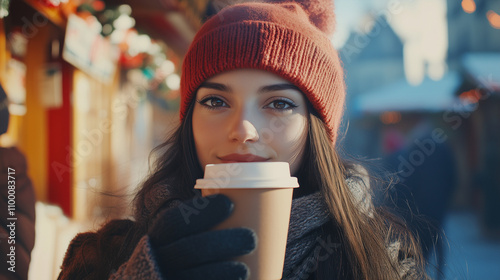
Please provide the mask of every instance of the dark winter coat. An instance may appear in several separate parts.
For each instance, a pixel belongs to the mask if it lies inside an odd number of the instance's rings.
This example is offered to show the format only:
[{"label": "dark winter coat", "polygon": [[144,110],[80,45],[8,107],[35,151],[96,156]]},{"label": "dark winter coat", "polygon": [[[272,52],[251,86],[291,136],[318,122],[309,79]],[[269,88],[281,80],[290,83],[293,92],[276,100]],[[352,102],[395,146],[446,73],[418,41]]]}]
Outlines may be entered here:
[{"label": "dark winter coat", "polygon": [[0,279],[27,279],[29,265],[31,258],[31,252],[34,246],[35,238],[35,193],[31,182],[27,174],[27,164],[24,155],[16,148],[0,148],[0,253]]},{"label": "dark winter coat", "polygon": [[[62,280],[69,279],[130,279],[163,279],[156,261],[147,235],[142,236],[134,248],[123,248],[122,244],[134,236],[134,222],[127,220],[114,220],[95,233],[86,233],[80,234],[71,242],[63,262],[62,271],[58,279]],[[335,236],[331,234],[325,235],[326,230],[330,223],[328,211],[318,192],[293,200],[284,270],[282,279],[313,279],[315,272],[318,267],[314,265],[318,259],[318,255],[323,256],[328,255],[328,261],[335,263],[342,245],[337,242]],[[145,197],[135,216],[136,221],[152,215],[169,197],[167,186],[158,186]],[[370,196],[366,190],[366,185],[360,180],[347,180],[348,184],[352,191],[360,207],[369,214],[373,210]],[[414,263],[410,260],[403,260],[401,264],[401,275],[407,275],[410,280]],[[130,252],[130,257],[104,263],[103,260],[108,260],[120,254],[124,250]],[[111,275],[101,275],[98,267],[107,266]],[[397,259],[397,244],[391,244],[389,249]],[[332,275],[332,279],[341,279],[341,277]],[[173,201],[171,207],[177,204]]]}]

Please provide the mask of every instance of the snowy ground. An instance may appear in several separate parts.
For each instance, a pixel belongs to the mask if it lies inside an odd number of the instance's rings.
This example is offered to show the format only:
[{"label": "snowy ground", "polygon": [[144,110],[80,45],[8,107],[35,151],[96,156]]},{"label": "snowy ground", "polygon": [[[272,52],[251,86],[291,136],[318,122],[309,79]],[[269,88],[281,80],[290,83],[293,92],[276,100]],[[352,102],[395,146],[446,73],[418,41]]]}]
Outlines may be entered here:
[{"label": "snowy ground", "polygon": [[488,240],[481,235],[479,223],[477,215],[470,212],[451,212],[447,218],[444,227],[445,232],[447,236],[446,253],[446,264],[444,270],[446,280],[464,279],[481,280],[500,280],[500,242]]}]

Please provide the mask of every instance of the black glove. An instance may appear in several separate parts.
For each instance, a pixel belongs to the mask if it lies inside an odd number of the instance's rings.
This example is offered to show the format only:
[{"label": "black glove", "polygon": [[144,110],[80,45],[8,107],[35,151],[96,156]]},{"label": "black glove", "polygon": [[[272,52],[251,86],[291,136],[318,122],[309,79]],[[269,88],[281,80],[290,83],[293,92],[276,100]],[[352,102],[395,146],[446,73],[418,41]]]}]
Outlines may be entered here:
[{"label": "black glove", "polygon": [[158,264],[164,277],[168,279],[188,279],[192,280],[201,279],[207,280],[212,279],[247,279],[249,274],[248,267],[244,263],[228,260],[234,257],[250,253],[256,246],[256,235],[252,230],[244,228],[236,228],[213,231],[207,231],[227,218],[233,210],[234,205],[226,196],[220,194],[202,198],[198,197],[184,202],[172,209],[164,210],[160,213],[149,232],[150,241]]}]

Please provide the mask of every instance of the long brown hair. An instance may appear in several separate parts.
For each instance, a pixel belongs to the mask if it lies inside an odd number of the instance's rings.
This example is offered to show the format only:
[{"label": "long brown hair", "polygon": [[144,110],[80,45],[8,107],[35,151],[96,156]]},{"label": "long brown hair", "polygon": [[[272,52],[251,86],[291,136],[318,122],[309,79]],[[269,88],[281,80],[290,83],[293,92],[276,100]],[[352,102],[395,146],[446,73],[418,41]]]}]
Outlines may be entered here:
[{"label": "long brown hair", "polygon": [[[330,261],[318,262],[318,267],[315,279],[332,279],[332,273],[343,279],[400,279],[401,268],[398,262],[412,260],[412,279],[422,279],[427,278],[422,256],[417,242],[403,222],[389,212],[380,207],[374,207],[368,212],[358,206],[352,192],[346,182],[346,178],[352,176],[364,176],[357,174],[354,164],[341,159],[330,139],[323,122],[311,107],[310,107],[308,140],[302,167],[297,175],[299,183],[306,193],[317,191],[321,193],[331,215],[330,234],[336,234],[343,246],[340,254],[344,260],[338,260],[339,255],[331,256]],[[396,256],[392,256],[388,249],[389,244],[398,244]],[[332,270],[332,265],[337,267]],[[364,181],[358,177],[359,181]]]},{"label": "long brown hair", "polygon": [[[323,122],[309,104],[309,130],[305,153],[300,169],[296,175],[301,186],[300,195],[320,191],[331,214],[331,221],[326,228],[338,237],[343,245],[341,255],[332,255],[328,261],[318,262],[315,279],[331,279],[333,273],[344,279],[399,279],[398,258],[411,258],[415,263],[414,269],[421,278],[425,278],[423,262],[416,241],[404,225],[392,216],[380,209],[376,209],[369,215],[359,209],[345,180],[355,172],[352,165],[341,160],[327,133]],[[184,120],[166,142],[153,150],[152,154],[157,153],[162,154],[155,161],[151,174],[142,185],[134,200],[137,208],[141,207],[145,197],[155,185],[164,183],[174,187],[169,200],[188,199],[195,195],[193,188],[196,179],[202,177],[203,173],[196,154],[192,129],[192,114],[194,103],[192,102]],[[135,243],[145,232],[152,216],[137,221],[135,237],[130,242]],[[387,245],[391,242],[398,242],[400,248],[395,260],[388,254]]]}]

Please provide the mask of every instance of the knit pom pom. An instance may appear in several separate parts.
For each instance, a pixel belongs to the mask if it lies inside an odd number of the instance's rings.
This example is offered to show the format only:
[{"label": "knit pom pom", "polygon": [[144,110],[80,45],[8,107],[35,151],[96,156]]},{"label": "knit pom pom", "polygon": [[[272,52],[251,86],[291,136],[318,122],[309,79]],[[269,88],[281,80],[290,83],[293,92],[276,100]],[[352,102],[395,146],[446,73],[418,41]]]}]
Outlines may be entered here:
[{"label": "knit pom pom", "polygon": [[300,5],[309,16],[309,20],[318,28],[324,33],[328,36],[330,36],[334,33],[335,27],[334,0],[268,0],[264,2],[273,3],[296,3]]}]

